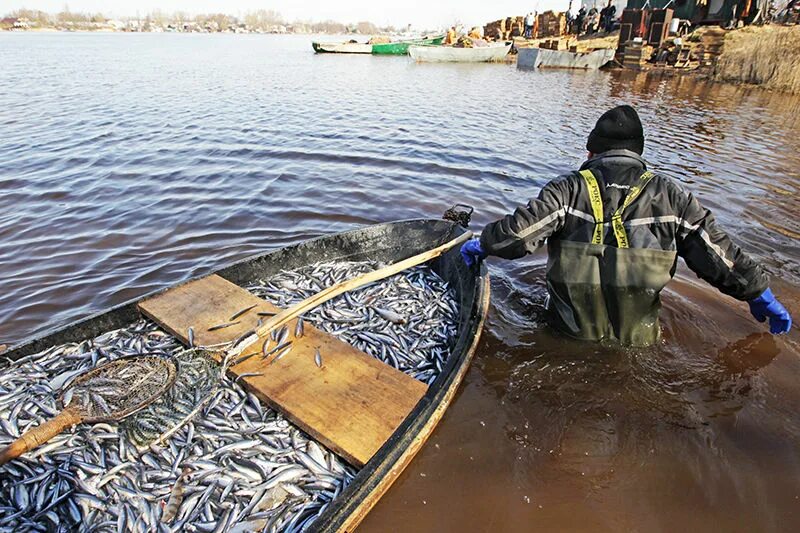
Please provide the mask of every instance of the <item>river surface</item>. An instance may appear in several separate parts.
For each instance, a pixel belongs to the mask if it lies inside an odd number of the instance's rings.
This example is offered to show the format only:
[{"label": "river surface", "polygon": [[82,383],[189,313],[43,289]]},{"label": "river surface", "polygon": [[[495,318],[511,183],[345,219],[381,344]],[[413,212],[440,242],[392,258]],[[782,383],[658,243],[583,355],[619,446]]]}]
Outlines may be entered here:
[{"label": "river surface", "polygon": [[[135,34],[4,34],[0,38],[0,341],[8,344],[258,252],[366,224],[416,217],[438,217],[454,202],[474,204],[473,231],[535,195],[546,181],[582,163],[586,137],[600,113],[621,102],[636,105],[646,126],[648,160],[654,168],[689,187],[742,247],[770,271],[774,293],[800,318],[800,99],[684,78],[612,72],[521,72],[512,65],[418,65],[397,57],[313,56],[307,37],[284,36]],[[548,330],[543,315],[545,254],[514,262],[490,260],[493,304],[474,363],[457,398],[423,450],[364,522],[360,531],[672,531],[688,529],[727,531],[797,531],[800,525],[800,330],[774,338],[749,316],[746,305],[719,294],[683,267],[664,295],[663,343],[654,349],[633,351],[566,340]]]}]

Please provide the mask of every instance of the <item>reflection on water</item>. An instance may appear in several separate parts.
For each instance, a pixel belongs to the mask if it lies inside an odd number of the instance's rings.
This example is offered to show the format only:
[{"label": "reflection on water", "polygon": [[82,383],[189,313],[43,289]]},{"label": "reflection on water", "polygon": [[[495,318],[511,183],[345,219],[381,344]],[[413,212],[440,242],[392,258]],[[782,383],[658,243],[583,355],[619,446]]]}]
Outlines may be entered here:
[{"label": "reflection on water", "polygon": [[[748,252],[759,258],[771,274],[775,293],[800,316],[800,152],[800,99],[684,78],[601,72],[520,72],[510,65],[416,65],[403,58],[314,56],[305,37],[208,35],[0,35],[0,257],[0,343],[12,342],[262,250],[367,223],[422,216],[437,217],[454,202],[476,206],[474,230],[534,195],[547,180],[580,164],[587,135],[601,111],[625,101],[638,107],[646,126],[647,158],[656,169],[689,187]],[[800,352],[797,332],[775,339],[749,317],[747,306],[719,295],[682,268],[664,295],[664,342],[650,350],[626,350],[563,339],[548,328],[544,313],[544,253],[520,262],[491,261],[493,300],[487,327],[466,384],[428,444],[362,526],[364,531],[556,530],[796,530],[800,520]]]}]

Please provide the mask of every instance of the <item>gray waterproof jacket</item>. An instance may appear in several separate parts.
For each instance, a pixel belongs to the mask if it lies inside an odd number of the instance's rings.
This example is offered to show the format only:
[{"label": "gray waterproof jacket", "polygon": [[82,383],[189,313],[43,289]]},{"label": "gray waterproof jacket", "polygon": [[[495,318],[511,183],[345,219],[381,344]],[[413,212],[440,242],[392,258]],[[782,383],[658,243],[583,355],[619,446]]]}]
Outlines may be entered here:
[{"label": "gray waterproof jacket", "polygon": [[674,275],[678,256],[701,278],[728,295],[744,301],[758,297],[769,285],[761,268],[736,246],[715,222],[714,216],[689,193],[667,178],[647,171],[645,161],[635,152],[614,149],[587,160],[578,172],[562,176],[547,184],[536,199],[486,227],[481,236],[481,245],[488,255],[511,259],[522,257],[547,242],[548,250],[547,284],[550,296],[548,307],[557,327],[573,337],[592,340],[609,339],[640,346],[654,344],[660,337],[658,314],[661,306],[659,293]]}]

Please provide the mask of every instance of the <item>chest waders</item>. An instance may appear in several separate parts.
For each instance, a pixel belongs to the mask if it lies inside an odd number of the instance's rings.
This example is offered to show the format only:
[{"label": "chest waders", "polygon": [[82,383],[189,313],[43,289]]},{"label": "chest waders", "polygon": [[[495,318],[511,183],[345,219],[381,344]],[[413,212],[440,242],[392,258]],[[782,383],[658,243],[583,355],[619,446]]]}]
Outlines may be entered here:
[{"label": "chest waders", "polygon": [[548,288],[551,296],[550,303],[559,326],[568,333],[580,338],[593,340],[614,339],[626,344],[641,346],[656,343],[660,336],[658,314],[660,307],[660,292],[674,273],[676,254],[670,251],[631,247],[631,240],[623,224],[623,213],[637,200],[655,174],[646,171],[631,188],[619,208],[613,212],[610,222],[616,241],[616,246],[604,244],[606,223],[602,196],[597,179],[590,170],[580,172],[587,189],[594,221],[591,234],[586,241],[552,239],[548,240]]}]

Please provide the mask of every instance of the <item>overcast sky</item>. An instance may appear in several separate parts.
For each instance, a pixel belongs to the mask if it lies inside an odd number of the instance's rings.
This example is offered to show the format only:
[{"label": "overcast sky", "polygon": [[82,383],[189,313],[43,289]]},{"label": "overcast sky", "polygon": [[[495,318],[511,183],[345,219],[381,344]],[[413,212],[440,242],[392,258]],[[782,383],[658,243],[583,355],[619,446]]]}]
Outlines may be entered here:
[{"label": "overcast sky", "polygon": [[143,15],[157,8],[167,12],[182,11],[190,13],[220,12],[237,15],[256,9],[274,9],[290,20],[309,19],[317,21],[331,19],[346,23],[366,20],[382,25],[391,24],[399,27],[410,23],[417,27],[426,28],[448,25],[457,21],[467,25],[481,25],[489,21],[512,15],[522,15],[529,11],[553,9],[564,11],[570,0],[538,0],[529,1],[497,0],[340,0],[168,0],[71,0],[66,3],[62,0],[3,0],[1,10],[5,12],[21,7],[54,12],[60,11],[68,4],[70,11],[101,12],[110,16],[135,16],[138,12]]}]

